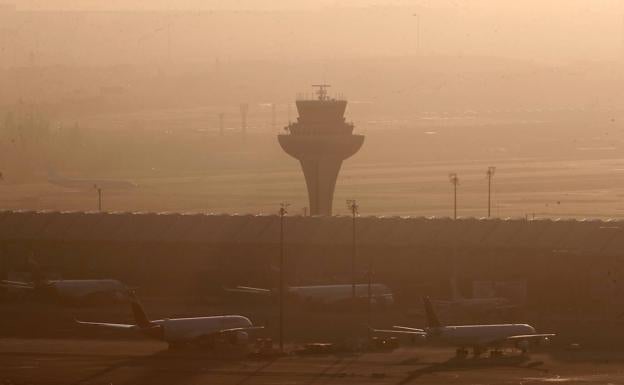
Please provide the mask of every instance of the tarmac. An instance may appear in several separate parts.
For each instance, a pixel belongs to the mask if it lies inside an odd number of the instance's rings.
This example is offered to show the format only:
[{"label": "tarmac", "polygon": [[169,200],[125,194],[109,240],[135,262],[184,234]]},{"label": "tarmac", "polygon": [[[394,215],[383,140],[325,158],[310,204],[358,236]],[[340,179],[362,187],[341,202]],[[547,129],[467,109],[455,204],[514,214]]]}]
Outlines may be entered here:
[{"label": "tarmac", "polygon": [[219,359],[203,351],[189,350],[169,351],[164,343],[147,340],[97,340],[0,338],[0,385],[38,384],[209,384],[213,385],[230,384],[303,384],[307,385],[338,384],[541,384],[555,383],[576,384],[624,384],[624,353],[556,350],[536,352],[525,357],[509,350],[500,358],[469,358],[461,360],[454,358],[454,349],[441,347],[401,347],[392,351],[309,355],[289,355],[271,358],[251,357],[240,359]]}]

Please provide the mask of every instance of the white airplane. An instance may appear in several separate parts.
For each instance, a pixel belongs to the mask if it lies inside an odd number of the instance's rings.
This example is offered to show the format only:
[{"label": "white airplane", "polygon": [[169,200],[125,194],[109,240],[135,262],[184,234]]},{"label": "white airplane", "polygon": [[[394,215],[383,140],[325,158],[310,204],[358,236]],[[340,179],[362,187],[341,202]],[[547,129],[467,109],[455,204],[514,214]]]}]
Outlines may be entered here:
[{"label": "white airplane", "polygon": [[424,298],[424,302],[427,321],[427,327],[422,329],[400,326],[395,326],[390,330],[374,329],[372,331],[383,333],[390,333],[417,336],[433,340],[438,340],[457,347],[456,355],[461,358],[468,356],[468,348],[472,348],[475,357],[479,356],[489,348],[493,348],[490,353],[492,357],[502,355],[501,347],[505,345],[511,345],[521,350],[523,354],[527,352],[531,342],[546,342],[556,334],[550,333],[536,333],[535,328],[527,324],[507,324],[473,325],[443,326],[435,313],[429,298]]},{"label": "white airplane", "polygon": [[87,189],[100,188],[104,190],[124,190],[139,187],[136,183],[130,181],[109,179],[86,179],[70,178],[64,177],[52,171],[49,171],[48,176],[48,182],[60,186],[73,189]]},{"label": "white airplane", "polygon": [[[337,284],[335,285],[286,286],[286,293],[290,296],[295,298],[307,304],[323,305],[325,306],[345,304],[352,300],[353,294],[353,284]],[[371,286],[371,301],[374,306],[391,306],[394,302],[393,293],[385,284],[373,283]],[[273,296],[278,295],[278,289],[270,289],[242,286],[236,286],[238,287],[226,289],[227,291],[260,295]],[[368,300],[368,284],[355,284],[355,291],[356,300],[360,303]]]},{"label": "white airplane", "polygon": [[238,347],[246,347],[249,341],[249,331],[263,329],[263,326],[254,326],[248,318],[240,315],[229,315],[187,318],[178,318],[155,320],[149,320],[142,306],[134,294],[130,292],[131,303],[135,324],[123,324],[75,321],[81,325],[100,327],[110,329],[138,331],[149,337],[167,342],[170,348],[180,347],[184,345],[193,344],[204,347],[217,348],[225,344]]},{"label": "white airplane", "polygon": [[128,287],[119,281],[112,279],[50,280],[45,278],[38,264],[29,259],[28,262],[31,272],[32,281],[28,282],[5,280],[0,280],[0,286],[10,291],[31,294],[40,299],[47,300],[55,300],[63,303],[79,305],[90,304],[95,304],[105,302],[112,302],[127,301],[127,297]]}]

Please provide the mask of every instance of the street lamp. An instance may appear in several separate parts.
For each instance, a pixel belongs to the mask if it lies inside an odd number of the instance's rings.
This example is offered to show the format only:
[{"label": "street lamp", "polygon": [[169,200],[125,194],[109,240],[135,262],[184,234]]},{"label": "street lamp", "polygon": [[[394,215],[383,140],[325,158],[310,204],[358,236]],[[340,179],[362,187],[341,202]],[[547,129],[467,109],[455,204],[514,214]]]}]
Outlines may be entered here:
[{"label": "street lamp", "polygon": [[96,183],[94,186],[94,189],[96,189],[98,196],[98,211],[101,212],[102,210],[102,190]]},{"label": "street lamp", "polygon": [[373,268],[372,270],[373,264],[373,258],[372,253],[369,257],[368,273],[367,292],[368,297],[367,300],[367,315],[368,335],[368,341],[371,342],[372,335],[370,325],[372,325],[372,282]]},{"label": "street lamp", "polygon": [[486,174],[488,179],[488,219],[491,215],[491,191],[492,179],[495,173],[496,167],[490,166],[487,170]]},{"label": "street lamp", "polygon": [[417,50],[417,54],[420,54],[420,43],[421,35],[420,37],[421,31],[421,19],[419,14],[415,13],[414,12],[413,16],[416,17],[416,21],[417,27],[416,25],[417,32],[416,30],[417,35],[416,37],[417,39],[416,44]]},{"label": "street lamp", "polygon": [[356,275],[355,271],[356,249],[356,218],[358,214],[358,208],[357,201],[353,199],[350,199],[346,201],[348,209],[352,212],[352,244],[351,267],[352,289],[352,301],[354,308],[356,301]]},{"label": "street lamp", "polygon": [[279,292],[279,340],[280,352],[283,353],[284,351],[284,343],[283,339],[284,335],[284,218],[287,213],[287,208],[289,204],[284,202],[280,204],[279,214],[280,218],[280,255]]},{"label": "street lamp", "polygon": [[459,183],[459,179],[457,173],[450,173],[449,176],[449,180],[454,187],[454,219],[457,219],[457,187]]}]

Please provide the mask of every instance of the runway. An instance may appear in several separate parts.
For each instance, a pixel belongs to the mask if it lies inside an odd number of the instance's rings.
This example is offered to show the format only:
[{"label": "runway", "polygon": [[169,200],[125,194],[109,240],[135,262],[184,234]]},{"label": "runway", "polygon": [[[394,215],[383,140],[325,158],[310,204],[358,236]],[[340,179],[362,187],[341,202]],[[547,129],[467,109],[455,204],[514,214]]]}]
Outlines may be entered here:
[{"label": "runway", "polygon": [[540,352],[524,357],[509,352],[507,356],[495,359],[487,357],[476,359],[457,360],[453,358],[453,350],[439,347],[420,347],[400,348],[391,352],[378,352],[299,356],[293,355],[268,359],[216,359],[205,352],[189,351],[167,351],[165,344],[149,341],[48,340],[0,339],[0,383],[13,385],[28,384],[215,384],[301,384],[310,385],[333,384],[518,384],[540,384],[555,383],[578,384],[624,384],[624,353],[566,352]]}]

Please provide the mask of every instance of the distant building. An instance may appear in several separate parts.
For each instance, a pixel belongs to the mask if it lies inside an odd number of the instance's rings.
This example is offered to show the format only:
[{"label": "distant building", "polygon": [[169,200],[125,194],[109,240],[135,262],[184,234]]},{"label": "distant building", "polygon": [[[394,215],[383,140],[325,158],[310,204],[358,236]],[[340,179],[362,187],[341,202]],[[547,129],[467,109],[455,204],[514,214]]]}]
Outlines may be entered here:
[{"label": "distant building", "polygon": [[310,215],[331,215],[334,190],[339,171],[343,161],[356,153],[361,148],[365,136],[353,134],[354,125],[345,121],[344,114],[347,104],[346,100],[330,98],[327,94],[327,85],[314,85],[318,88],[315,99],[298,98],[296,104],[299,115],[296,122],[290,123],[285,129],[289,133],[278,135],[279,142],[284,151],[300,161],[306,181],[309,199]]}]

